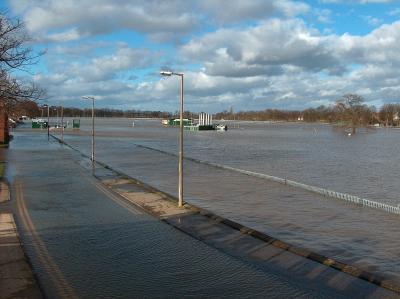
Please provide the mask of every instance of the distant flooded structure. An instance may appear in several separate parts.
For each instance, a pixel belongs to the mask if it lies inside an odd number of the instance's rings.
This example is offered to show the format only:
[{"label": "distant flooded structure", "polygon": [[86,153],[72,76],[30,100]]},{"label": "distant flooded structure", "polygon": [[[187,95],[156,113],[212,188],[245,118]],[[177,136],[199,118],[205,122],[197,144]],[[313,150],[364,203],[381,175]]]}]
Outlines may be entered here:
[{"label": "distant flooded structure", "polygon": [[[213,118],[212,114],[204,113],[206,112],[202,112],[200,113],[199,113],[197,122],[196,122],[192,119],[183,119],[183,122],[184,130],[189,131],[208,131],[213,130],[224,131],[228,130],[226,125],[218,124],[213,124]],[[174,119],[164,119],[160,122],[165,126],[179,126],[180,124],[180,120],[181,119],[178,118]]]},{"label": "distant flooded structure", "polygon": [[213,115],[202,112],[199,114],[198,125],[201,126],[212,126],[212,116]]},{"label": "distant flooded structure", "polygon": [[227,129],[227,125],[213,124],[213,120],[212,115],[207,113],[201,112],[199,115],[198,119],[198,123],[193,125],[184,126],[184,129],[188,131],[204,131],[215,130],[226,131]]},{"label": "distant flooded structure", "polygon": [[[180,119],[178,118],[174,118],[176,119],[164,119],[160,122],[165,126],[180,126]],[[183,119],[183,125],[185,126],[189,126],[193,125],[193,120],[191,119]]]},{"label": "distant flooded structure", "polygon": [[[196,130],[215,130],[215,129],[212,123],[212,115],[202,112],[199,114],[198,123],[195,127],[198,129]],[[188,129],[190,128],[186,128],[184,129]]]}]

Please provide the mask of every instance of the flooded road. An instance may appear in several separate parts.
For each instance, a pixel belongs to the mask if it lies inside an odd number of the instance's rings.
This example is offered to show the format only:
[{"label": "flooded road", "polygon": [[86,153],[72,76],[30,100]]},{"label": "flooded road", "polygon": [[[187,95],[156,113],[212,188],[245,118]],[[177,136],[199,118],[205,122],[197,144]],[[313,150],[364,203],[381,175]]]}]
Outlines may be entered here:
[{"label": "flooded road", "polygon": [[[302,190],[190,161],[185,161],[185,197],[188,201],[245,225],[267,233],[295,245],[303,247],[400,281],[400,266],[398,249],[400,245],[399,216],[330,199]],[[226,132],[185,132],[185,156],[282,177],[314,185],[394,204],[398,203],[397,193],[399,186],[395,167],[400,157],[395,154],[399,147],[395,141],[400,130],[389,130],[363,131],[351,138],[325,125],[309,125],[254,123],[241,123],[240,128]],[[96,151],[98,159],[130,175],[176,196],[177,168],[177,158],[165,153],[174,153],[177,148],[177,129],[161,127],[157,120],[136,120],[134,129],[129,119],[99,119],[97,125]],[[66,136],[66,141],[85,153],[90,155],[90,128],[88,120],[83,119],[80,133]],[[165,152],[156,151],[138,146],[142,145]]]},{"label": "flooded road", "polygon": [[46,134],[17,132],[7,154],[9,165],[7,174],[12,186],[12,194],[21,237],[26,251],[38,277],[40,284],[48,298],[126,298],[139,297],[162,298],[193,297],[220,298],[224,296],[246,298],[338,298],[337,294],[318,286],[305,284],[273,272],[263,271],[200,242],[143,212],[138,208],[124,206],[121,199],[105,191],[86,169],[81,166],[81,158],[79,154],[54,142],[48,142]]}]

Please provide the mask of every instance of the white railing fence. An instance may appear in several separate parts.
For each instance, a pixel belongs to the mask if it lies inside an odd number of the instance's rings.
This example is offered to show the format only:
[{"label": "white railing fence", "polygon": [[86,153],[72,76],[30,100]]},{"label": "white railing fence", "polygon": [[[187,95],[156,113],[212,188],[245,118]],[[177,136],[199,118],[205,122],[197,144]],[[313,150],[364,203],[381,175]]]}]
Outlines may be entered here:
[{"label": "white railing fence", "polygon": [[[201,160],[193,158],[185,157],[185,160],[189,160],[195,162],[207,165],[226,170],[232,171],[254,177],[260,178],[279,183],[290,186],[299,188],[313,192],[328,197],[341,200],[376,209],[395,214],[400,214],[400,205],[394,206],[387,204],[363,198],[356,196],[338,192],[301,183],[295,181],[260,173],[244,170],[220,164]],[[137,146],[169,155],[176,156],[176,155],[168,152],[145,146],[136,144]]]}]

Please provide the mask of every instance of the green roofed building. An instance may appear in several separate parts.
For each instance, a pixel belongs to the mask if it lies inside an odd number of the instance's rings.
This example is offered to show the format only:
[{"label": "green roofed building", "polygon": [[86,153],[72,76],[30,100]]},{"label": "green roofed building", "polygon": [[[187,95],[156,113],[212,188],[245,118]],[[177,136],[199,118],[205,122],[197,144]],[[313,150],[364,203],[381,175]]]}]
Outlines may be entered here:
[{"label": "green roofed building", "polygon": [[[172,119],[164,120],[163,123],[164,125],[171,126],[179,126],[180,124],[180,119],[178,118],[176,119]],[[183,119],[183,125],[186,126],[191,126],[193,124],[193,120],[191,119]]]}]

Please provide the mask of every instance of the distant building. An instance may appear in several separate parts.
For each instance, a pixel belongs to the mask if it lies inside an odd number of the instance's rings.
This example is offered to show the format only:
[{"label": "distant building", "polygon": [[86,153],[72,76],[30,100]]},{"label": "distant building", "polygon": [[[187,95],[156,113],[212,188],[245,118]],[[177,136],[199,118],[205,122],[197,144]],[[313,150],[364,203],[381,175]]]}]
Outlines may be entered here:
[{"label": "distant building", "polygon": [[[162,124],[168,126],[180,126],[180,119],[176,118],[177,119],[166,119],[162,120]],[[189,126],[193,124],[193,121],[190,119],[183,119],[183,125],[185,126]]]}]

